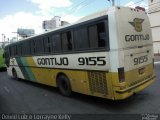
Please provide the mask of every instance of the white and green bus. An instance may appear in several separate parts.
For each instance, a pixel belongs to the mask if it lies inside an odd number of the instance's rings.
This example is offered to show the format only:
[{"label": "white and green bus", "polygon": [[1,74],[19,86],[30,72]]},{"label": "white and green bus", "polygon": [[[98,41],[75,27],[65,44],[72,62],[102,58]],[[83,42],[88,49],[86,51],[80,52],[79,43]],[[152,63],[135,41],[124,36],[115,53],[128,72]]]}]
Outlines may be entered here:
[{"label": "white and green bus", "polygon": [[80,20],[76,23],[72,24],[49,31],[42,34],[31,37],[25,39],[11,44],[5,47],[5,54],[8,74],[15,78],[19,78],[51,86],[58,87],[61,93],[66,96],[70,96],[72,92],[74,92],[115,100],[124,99],[142,90],[151,84],[155,80],[154,65],[153,46],[149,20],[147,14],[141,10],[125,7],[113,7],[106,10],[101,11],[86,17]]}]

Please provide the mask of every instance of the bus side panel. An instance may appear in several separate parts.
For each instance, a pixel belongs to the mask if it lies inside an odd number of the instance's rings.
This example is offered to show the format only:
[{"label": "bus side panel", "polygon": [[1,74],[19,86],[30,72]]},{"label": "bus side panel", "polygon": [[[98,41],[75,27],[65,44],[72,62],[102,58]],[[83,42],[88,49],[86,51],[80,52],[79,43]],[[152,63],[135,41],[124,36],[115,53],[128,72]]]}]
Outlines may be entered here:
[{"label": "bus side panel", "polygon": [[33,58],[31,57],[23,57],[19,58],[11,59],[11,63],[10,61],[11,67],[7,70],[10,72],[8,72],[12,77],[12,70],[15,69],[18,75],[18,77],[26,80],[30,80],[30,81],[39,83],[51,86],[57,86],[56,81],[57,76],[59,73],[63,73],[64,74],[69,78],[72,88],[73,91],[76,92],[88,95],[101,97],[106,98],[113,99],[112,88],[112,83],[111,76],[112,74],[105,71],[99,71],[75,70],[71,70],[55,68],[47,68],[37,67]]},{"label": "bus side panel", "polygon": [[37,82],[40,83],[45,84],[47,85],[56,87],[57,86],[56,81],[57,76],[59,73],[63,73],[64,74],[69,78],[71,84],[72,90],[72,91],[88,95],[101,97],[106,98],[113,99],[112,89],[111,74],[109,73],[103,72],[105,71],[100,71],[96,72],[92,71],[69,70],[55,69],[37,68],[32,68],[32,70]]}]

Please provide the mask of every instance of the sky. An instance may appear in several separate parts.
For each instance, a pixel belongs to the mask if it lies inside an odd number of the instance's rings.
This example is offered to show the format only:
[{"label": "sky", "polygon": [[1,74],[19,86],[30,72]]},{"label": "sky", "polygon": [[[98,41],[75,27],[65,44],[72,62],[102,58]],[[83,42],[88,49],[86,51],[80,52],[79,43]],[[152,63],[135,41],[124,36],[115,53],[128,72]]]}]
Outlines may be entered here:
[{"label": "sky", "polygon": [[[67,21],[70,23],[76,22],[79,19],[90,14],[95,12],[106,8],[111,7],[111,2],[108,1],[110,0],[0,0],[0,6],[1,4],[0,11],[0,43],[3,39],[5,35],[5,40],[7,40],[17,36],[16,31],[17,33],[17,28],[19,28],[34,29],[36,34],[39,34],[43,32],[42,26],[42,22],[45,20],[49,20],[53,18],[55,16],[60,16],[62,20]],[[116,5],[121,6],[131,6],[129,7],[141,6],[147,8],[148,4],[148,0],[115,0]]]}]

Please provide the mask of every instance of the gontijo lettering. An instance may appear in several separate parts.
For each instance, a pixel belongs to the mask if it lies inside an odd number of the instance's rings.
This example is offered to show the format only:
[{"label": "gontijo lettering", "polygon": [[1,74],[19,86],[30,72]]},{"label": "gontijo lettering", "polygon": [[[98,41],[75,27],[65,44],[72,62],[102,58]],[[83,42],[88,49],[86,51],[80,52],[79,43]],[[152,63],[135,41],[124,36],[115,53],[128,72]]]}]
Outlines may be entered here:
[{"label": "gontijo lettering", "polygon": [[68,65],[69,63],[68,58],[66,57],[60,57],[59,59],[55,58],[38,58],[37,61],[38,65]]},{"label": "gontijo lettering", "polygon": [[126,42],[130,42],[131,40],[131,42],[136,41],[149,40],[150,38],[149,34],[143,35],[144,34],[141,34],[137,35],[127,35],[125,36],[125,40]]}]

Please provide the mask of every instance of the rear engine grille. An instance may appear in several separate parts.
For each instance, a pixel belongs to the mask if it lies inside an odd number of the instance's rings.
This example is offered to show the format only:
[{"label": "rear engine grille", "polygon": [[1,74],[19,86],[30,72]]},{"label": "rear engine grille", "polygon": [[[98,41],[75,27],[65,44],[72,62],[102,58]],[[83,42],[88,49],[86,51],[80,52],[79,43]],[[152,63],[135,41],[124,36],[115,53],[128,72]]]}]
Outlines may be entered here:
[{"label": "rear engine grille", "polygon": [[95,93],[100,93],[104,95],[104,96],[108,94],[107,84],[105,72],[88,72],[89,86],[90,90],[92,94]]}]

